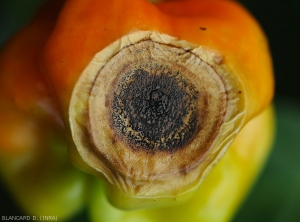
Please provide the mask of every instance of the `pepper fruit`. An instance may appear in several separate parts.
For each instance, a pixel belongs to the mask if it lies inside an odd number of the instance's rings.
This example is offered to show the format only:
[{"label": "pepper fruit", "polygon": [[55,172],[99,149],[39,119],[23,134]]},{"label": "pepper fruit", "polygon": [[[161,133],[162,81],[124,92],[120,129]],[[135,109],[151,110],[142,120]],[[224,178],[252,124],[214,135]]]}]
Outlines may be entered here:
[{"label": "pepper fruit", "polygon": [[2,51],[0,57],[0,165],[0,170],[2,178],[24,212],[33,216],[48,215],[56,216],[61,220],[69,218],[81,209],[87,198],[88,180],[87,176],[73,167],[69,162],[66,147],[66,140],[63,125],[53,93],[47,82],[41,74],[38,63],[39,55],[42,48],[53,27],[57,15],[61,6],[60,1],[52,2],[44,7],[32,22],[12,39],[8,43]]},{"label": "pepper fruit", "polygon": [[[204,219],[210,218],[217,221],[227,220],[230,216],[265,159],[270,143],[272,131],[272,115],[270,110],[266,110],[273,96],[273,85],[272,66],[265,36],[256,21],[237,3],[230,1],[185,1],[165,2],[155,5],[143,0],[135,0],[128,2],[114,0],[88,1],[70,0],[65,2],[61,11],[41,54],[41,69],[54,91],[67,135],[69,152],[74,164],[86,171],[104,179],[105,184],[95,185],[95,197],[101,197],[92,200],[91,213],[95,220],[112,216],[107,212],[115,212],[120,216],[120,220],[138,215],[149,220],[157,220],[164,217],[163,211],[171,213],[179,220],[179,208],[191,213],[191,221],[199,219],[197,215],[202,214]],[[126,213],[115,209],[102,199],[105,192],[112,204],[121,209],[137,209],[175,205],[167,210],[150,210]],[[209,213],[217,208],[215,200],[221,194],[229,201],[215,218]],[[237,183],[240,179],[242,185],[231,198],[226,196],[229,185]],[[253,171],[241,175],[238,169],[246,170],[244,156],[252,163]],[[250,144],[245,138],[255,139],[262,135],[265,139],[256,144]],[[259,130],[252,131],[257,128],[263,130],[265,134],[256,134]],[[222,162],[217,164],[230,148]],[[210,176],[209,173],[218,165]],[[239,133],[235,142],[229,147]]]},{"label": "pepper fruit", "polygon": [[73,151],[75,158],[87,171],[105,178],[112,186],[108,186],[108,197],[113,204],[121,208],[132,209],[176,203],[189,199],[224,154],[242,127],[269,105],[273,92],[272,66],[265,37],[255,20],[237,3],[230,1],[185,1],[167,2],[155,5],[142,0],[135,0],[130,2],[110,1],[85,1],[73,0],[67,1],[45,46],[42,58],[43,71],[53,86],[57,96],[70,140],[69,146]]}]

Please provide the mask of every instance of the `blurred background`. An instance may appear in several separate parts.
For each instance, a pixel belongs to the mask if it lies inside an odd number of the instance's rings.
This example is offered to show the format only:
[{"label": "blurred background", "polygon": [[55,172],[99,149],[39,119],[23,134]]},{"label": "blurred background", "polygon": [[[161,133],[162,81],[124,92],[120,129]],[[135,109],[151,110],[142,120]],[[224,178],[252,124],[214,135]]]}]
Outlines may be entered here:
[{"label": "blurred background", "polygon": [[[266,34],[269,40],[270,49],[273,57],[276,83],[276,92],[274,102],[276,110],[277,130],[273,150],[266,165],[259,178],[254,185],[248,197],[240,208],[233,220],[235,222],[272,221],[296,222],[300,221],[300,75],[299,71],[300,67],[300,0],[274,0],[270,1],[248,0],[239,0],[256,18],[260,23]],[[29,20],[44,0],[0,0],[0,47],[2,47],[11,35]],[[1,181],[0,182],[0,215],[21,215],[11,199]],[[71,221],[82,221],[87,216],[83,213]]]}]

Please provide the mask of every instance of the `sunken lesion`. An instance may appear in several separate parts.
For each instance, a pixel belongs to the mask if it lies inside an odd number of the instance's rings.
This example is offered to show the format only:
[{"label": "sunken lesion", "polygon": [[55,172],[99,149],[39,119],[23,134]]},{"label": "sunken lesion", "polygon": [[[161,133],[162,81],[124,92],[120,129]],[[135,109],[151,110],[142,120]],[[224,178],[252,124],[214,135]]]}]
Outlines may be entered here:
[{"label": "sunken lesion", "polygon": [[113,130],[118,138],[127,143],[129,147],[136,150],[140,149],[148,151],[175,151],[183,148],[192,141],[194,137],[197,133],[201,124],[199,124],[199,111],[197,106],[199,97],[199,93],[191,82],[181,74],[179,70],[173,69],[166,65],[156,64],[146,67],[137,67],[124,74],[119,74],[120,77],[113,87],[114,88],[110,103],[111,114],[110,119]]}]

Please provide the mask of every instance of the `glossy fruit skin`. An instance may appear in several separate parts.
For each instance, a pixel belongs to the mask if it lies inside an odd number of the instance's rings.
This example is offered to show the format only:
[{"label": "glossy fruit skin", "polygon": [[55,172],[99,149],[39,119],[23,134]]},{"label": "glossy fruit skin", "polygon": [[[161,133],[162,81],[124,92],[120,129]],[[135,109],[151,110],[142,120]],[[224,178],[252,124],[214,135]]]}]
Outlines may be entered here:
[{"label": "glossy fruit skin", "polygon": [[[55,25],[56,16],[61,6],[51,6],[54,10],[47,15],[43,13],[30,25],[11,40],[1,54],[0,62],[1,134],[9,136],[4,138],[0,137],[1,151],[1,170],[4,178],[21,204],[31,214],[45,214],[50,212],[67,218],[83,206],[85,202],[88,178],[68,165],[65,153],[57,155],[56,150],[65,149],[67,139],[63,135],[66,131],[69,136],[68,115],[68,108],[72,90],[79,76],[94,54],[124,35],[137,30],[152,30],[168,34],[222,52],[226,66],[236,73],[244,84],[244,92],[247,103],[247,112],[245,123],[250,121],[231,147],[226,155],[189,203],[170,208],[126,213],[115,209],[102,199],[104,195],[101,182],[95,182],[94,191],[89,203],[93,220],[100,221],[118,215],[116,220],[131,221],[137,218],[149,221],[165,221],[165,217],[180,221],[188,217],[192,221],[228,221],[241,201],[263,163],[268,153],[273,132],[273,114],[268,107],[273,94],[272,66],[265,37],[255,20],[237,3],[230,1],[184,1],[160,3],[156,6],[140,0],[134,0],[129,4],[125,1],[87,1],[74,0],[66,2],[59,15]],[[28,183],[28,178],[40,184],[41,192],[35,198],[37,203],[45,207],[41,210],[29,205],[27,201],[34,193],[24,193],[24,188],[35,191],[35,183]],[[27,155],[38,156],[25,168],[12,172],[10,167]],[[28,172],[41,166],[41,158],[52,156],[46,164],[48,170],[42,178]],[[49,190],[59,198],[42,205],[41,203]],[[77,184],[80,189],[74,198],[68,198],[67,191]],[[74,208],[68,212],[58,206],[56,201],[61,201],[65,207],[69,203],[74,203]],[[10,136],[15,138],[16,132],[19,138],[27,138],[28,143],[16,143],[16,140],[7,140]],[[71,153],[77,165],[82,165],[76,153]],[[69,179],[61,180],[62,172],[67,172]],[[232,196],[228,190],[235,186],[237,187]],[[245,143],[246,138],[260,144]],[[19,174],[28,171],[23,178],[18,178]],[[50,144],[45,135],[52,137]],[[39,146],[46,148],[38,151]],[[256,115],[258,120],[252,120]],[[97,199],[98,195],[103,195]]]}]

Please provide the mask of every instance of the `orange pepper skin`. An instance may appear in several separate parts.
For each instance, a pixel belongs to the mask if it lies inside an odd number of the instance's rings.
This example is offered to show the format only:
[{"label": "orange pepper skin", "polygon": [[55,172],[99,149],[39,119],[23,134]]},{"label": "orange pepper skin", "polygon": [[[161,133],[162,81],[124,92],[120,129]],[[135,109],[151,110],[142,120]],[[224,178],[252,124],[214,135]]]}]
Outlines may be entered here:
[{"label": "orange pepper skin", "polygon": [[191,1],[165,2],[158,5],[158,8],[165,13],[172,16],[179,17],[179,19],[174,19],[172,25],[175,29],[174,33],[180,33],[178,38],[186,39],[199,45],[204,45],[210,48],[218,50],[225,55],[225,63],[233,71],[238,74],[245,86],[246,93],[248,93],[247,106],[251,107],[247,114],[247,119],[251,118],[256,115],[268,106],[274,94],[274,87],[273,68],[268,46],[267,40],[261,28],[254,18],[240,5],[234,1],[218,0],[214,1],[202,0],[200,1],[194,1],[193,5]]},{"label": "orange pepper skin", "polygon": [[247,98],[247,105],[246,122],[256,115],[268,105],[272,98],[274,85],[272,74],[272,65],[266,39],[261,29],[253,17],[242,7],[237,3],[233,1],[212,0],[163,2],[155,6],[144,0],[134,0],[129,3],[125,1],[91,0],[87,1],[73,0],[67,2],[60,15],[56,26],[47,42],[43,55],[42,64],[43,70],[51,82],[56,92],[66,121],[68,117],[68,107],[73,88],[79,76],[95,54],[122,36],[136,31],[149,30],[160,32],[203,46],[219,51],[224,55],[224,62],[229,69],[236,73],[244,84],[245,94]]},{"label": "orange pepper skin", "polygon": [[38,61],[43,47],[54,26],[56,18],[63,2],[59,1],[50,1],[41,10],[30,24],[25,27],[11,39],[0,53],[0,169],[1,177],[24,214],[36,216],[43,215],[56,215],[61,220],[69,218],[82,207],[86,197],[86,187],[88,183],[86,176],[72,167],[68,160],[66,148],[66,141],[63,123],[54,93],[47,81],[41,73]]},{"label": "orange pepper skin", "polygon": [[[164,26],[166,17],[157,11],[156,7],[145,1],[138,1],[134,0],[129,3],[125,1],[67,1],[58,19],[56,26],[46,44],[42,61],[42,65],[44,72],[52,83],[58,95],[59,101],[64,113],[64,117],[67,117],[67,112],[72,90],[79,76],[87,64],[96,53],[125,34],[137,30],[156,30],[157,27]],[[152,20],[145,19],[145,14],[151,14]],[[97,8],[96,12],[93,8]]]}]

